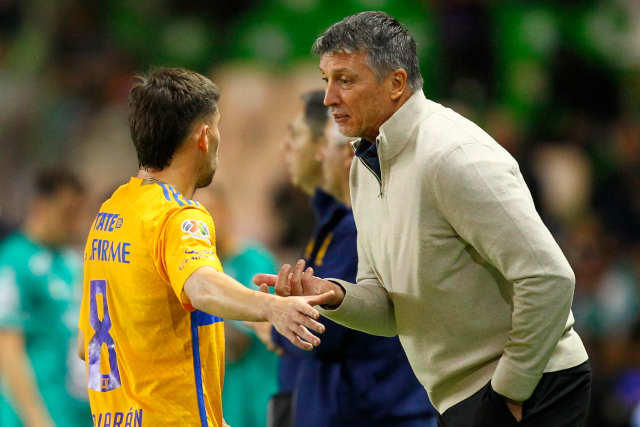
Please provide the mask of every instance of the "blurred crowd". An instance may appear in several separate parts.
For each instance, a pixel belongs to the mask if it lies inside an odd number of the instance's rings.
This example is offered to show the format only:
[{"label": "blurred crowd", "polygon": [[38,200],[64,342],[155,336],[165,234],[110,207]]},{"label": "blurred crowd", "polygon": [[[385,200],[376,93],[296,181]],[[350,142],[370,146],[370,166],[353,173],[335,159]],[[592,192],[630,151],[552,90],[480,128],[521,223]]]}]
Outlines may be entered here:
[{"label": "blurred crowd", "polygon": [[[595,376],[589,426],[606,427],[640,426],[640,4],[634,0],[493,1],[487,0],[237,0],[233,2],[201,2],[190,0],[102,1],[0,0],[0,237],[21,228],[30,211],[36,173],[46,167],[68,167],[81,177],[89,201],[83,215],[76,215],[80,231],[74,243],[81,247],[100,203],[137,171],[136,156],[128,133],[127,100],[132,75],[154,66],[182,66],[207,74],[222,89],[220,168],[209,195],[224,194],[224,211],[214,218],[230,247],[252,241],[264,268],[294,261],[303,252],[314,223],[308,197],[289,185],[280,148],[303,91],[323,88],[316,62],[309,54],[311,43],[327,26],[352,13],[363,10],[385,10],[409,27],[418,44],[426,96],[477,122],[517,159],[543,218],[560,243],[578,278],[573,308],[577,330],[587,346]],[[253,345],[262,352],[260,341],[239,336],[239,353],[231,353],[230,364],[238,363]],[[275,373],[255,374],[255,388],[275,389]]]}]

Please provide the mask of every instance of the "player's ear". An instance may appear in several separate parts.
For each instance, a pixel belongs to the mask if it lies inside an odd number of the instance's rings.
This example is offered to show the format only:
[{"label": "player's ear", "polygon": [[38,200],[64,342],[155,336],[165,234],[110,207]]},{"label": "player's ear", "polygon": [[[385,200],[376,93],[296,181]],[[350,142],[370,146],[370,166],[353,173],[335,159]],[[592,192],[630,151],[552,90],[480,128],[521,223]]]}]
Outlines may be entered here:
[{"label": "player's ear", "polygon": [[209,140],[208,136],[209,130],[209,125],[203,124],[198,127],[197,135],[198,141],[198,147],[204,154],[208,153],[210,147],[209,144]]}]

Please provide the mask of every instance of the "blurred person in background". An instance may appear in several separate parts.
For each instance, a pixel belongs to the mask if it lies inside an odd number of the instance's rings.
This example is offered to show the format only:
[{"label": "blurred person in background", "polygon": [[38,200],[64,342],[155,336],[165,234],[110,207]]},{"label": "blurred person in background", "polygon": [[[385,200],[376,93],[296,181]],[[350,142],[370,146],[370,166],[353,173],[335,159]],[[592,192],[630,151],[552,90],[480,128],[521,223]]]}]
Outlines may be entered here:
[{"label": "blurred person in background", "polygon": [[[310,352],[299,351],[274,330],[272,340],[284,352],[281,361],[280,384],[281,390],[291,394],[292,422],[275,422],[273,426],[316,427],[380,427],[384,426],[407,427],[427,427],[436,425],[436,414],[428,399],[427,393],[418,381],[409,364],[398,338],[378,337],[346,328],[328,319],[322,319],[326,329],[322,337],[322,345]],[[358,264],[357,235],[353,214],[350,207],[349,172],[354,155],[348,138],[342,136],[324,104],[324,90],[304,94],[299,112],[289,126],[289,133],[284,144],[284,158],[293,184],[312,197],[312,205],[317,217],[316,227],[304,255],[306,262],[322,275],[355,280]]]},{"label": "blurred person in background", "polygon": [[579,219],[568,230],[568,238],[564,245],[567,257],[576,273],[576,290],[572,307],[576,320],[576,328],[584,342],[592,363],[594,378],[591,395],[590,414],[587,427],[626,427],[633,401],[640,388],[628,387],[640,378],[636,373],[628,370],[629,366],[639,366],[630,362],[628,349],[633,341],[634,329],[639,319],[640,285],[632,260],[625,251],[620,251],[619,244],[614,235],[605,232],[600,215],[592,214]]},{"label": "blurred person in background", "polygon": [[[256,334],[255,330],[240,321],[224,321],[225,339],[225,378],[222,396],[222,407],[225,420],[233,427],[266,427],[267,407],[270,398],[277,390],[278,356],[264,346]],[[216,250],[225,273],[252,290],[260,289],[251,282],[254,275],[265,270],[277,271],[275,256],[258,242],[241,242],[229,231],[233,229],[230,210],[226,192],[219,185],[197,191],[195,199],[209,211],[216,224]],[[263,325],[258,322],[253,325]]]},{"label": "blurred person in background", "polygon": [[76,356],[77,343],[76,330],[82,268],[80,256],[69,246],[77,242],[87,202],[84,189],[78,178],[66,169],[41,172],[36,179],[35,193],[22,229],[8,237],[0,246],[0,378],[2,382],[0,401],[0,426],[5,427],[88,427],[91,423],[85,379],[84,365]]},{"label": "blurred person in background", "polygon": [[567,257],[576,272],[576,282],[580,284],[576,289],[573,305],[573,310],[579,330],[591,357],[603,371],[614,372],[624,363],[623,350],[627,343],[634,327],[640,319],[640,286],[630,259],[619,252],[615,240],[604,232],[602,222],[596,214],[582,219],[572,227],[567,244]]}]

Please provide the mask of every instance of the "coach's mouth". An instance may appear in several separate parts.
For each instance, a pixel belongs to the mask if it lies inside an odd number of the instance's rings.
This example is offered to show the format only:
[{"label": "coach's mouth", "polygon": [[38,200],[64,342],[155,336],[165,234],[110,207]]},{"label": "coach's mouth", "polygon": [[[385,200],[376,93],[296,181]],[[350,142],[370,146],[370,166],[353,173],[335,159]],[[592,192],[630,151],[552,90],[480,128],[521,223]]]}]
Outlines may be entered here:
[{"label": "coach's mouth", "polygon": [[348,120],[350,117],[349,115],[340,113],[332,113],[333,116],[336,123],[342,123]]}]

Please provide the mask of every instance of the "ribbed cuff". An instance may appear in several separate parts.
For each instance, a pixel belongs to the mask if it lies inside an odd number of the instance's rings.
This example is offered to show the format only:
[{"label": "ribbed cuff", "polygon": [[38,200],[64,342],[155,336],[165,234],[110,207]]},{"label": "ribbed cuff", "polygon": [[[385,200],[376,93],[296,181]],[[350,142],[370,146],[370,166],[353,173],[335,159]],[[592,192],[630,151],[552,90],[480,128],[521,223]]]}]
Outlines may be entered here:
[{"label": "ribbed cuff", "polygon": [[542,375],[534,376],[527,375],[519,372],[514,369],[507,364],[503,357],[499,362],[497,367],[493,375],[491,383],[494,390],[501,395],[516,401],[526,401],[532,394],[540,380]]},{"label": "ribbed cuff", "polygon": [[357,318],[363,306],[363,302],[361,298],[355,296],[348,290],[354,285],[348,282],[338,279],[331,278],[327,279],[324,279],[340,285],[344,289],[345,297],[340,306],[335,309],[329,309],[322,307],[316,307],[322,315],[338,323],[345,322]]}]

